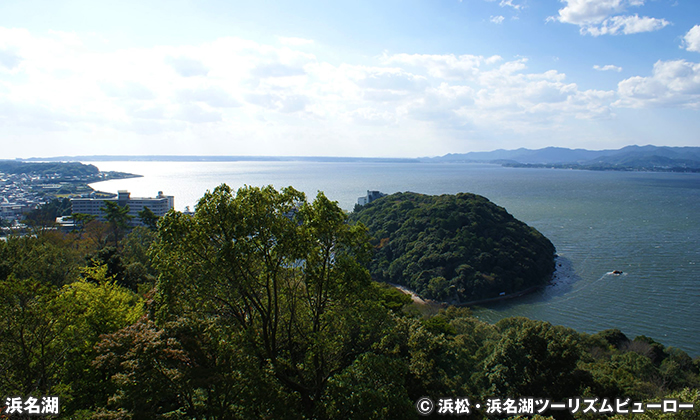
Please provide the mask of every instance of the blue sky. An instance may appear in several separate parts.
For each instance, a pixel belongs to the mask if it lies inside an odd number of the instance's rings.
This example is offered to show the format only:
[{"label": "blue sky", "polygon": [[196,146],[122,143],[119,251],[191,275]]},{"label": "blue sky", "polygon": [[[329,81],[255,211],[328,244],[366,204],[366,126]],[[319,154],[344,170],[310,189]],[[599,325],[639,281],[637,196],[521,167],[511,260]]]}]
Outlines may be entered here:
[{"label": "blue sky", "polygon": [[310,1],[49,1],[22,0],[0,2],[0,158],[105,154],[384,156],[406,157],[525,147],[618,148],[632,143],[700,147],[700,2],[694,0],[598,0]]}]

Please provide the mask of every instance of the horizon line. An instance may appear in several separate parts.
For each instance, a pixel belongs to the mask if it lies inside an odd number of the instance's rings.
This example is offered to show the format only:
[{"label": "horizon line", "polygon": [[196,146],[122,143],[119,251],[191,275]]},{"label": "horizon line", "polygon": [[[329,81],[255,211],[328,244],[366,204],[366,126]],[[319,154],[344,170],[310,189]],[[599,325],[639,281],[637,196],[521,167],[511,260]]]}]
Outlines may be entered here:
[{"label": "horizon line", "polygon": [[103,154],[63,156],[54,156],[19,158],[0,158],[0,160],[13,161],[40,161],[44,160],[59,161],[80,161],[101,160],[105,161],[136,160],[158,160],[167,161],[171,159],[178,161],[185,161],[191,159],[195,161],[210,160],[230,161],[253,160],[325,160],[383,160],[402,161],[424,159],[431,159],[449,156],[498,152],[503,151],[538,151],[548,149],[560,149],[564,150],[601,152],[606,151],[616,151],[631,147],[682,148],[695,148],[699,146],[658,146],[650,144],[642,146],[635,144],[631,144],[617,149],[596,149],[572,148],[557,146],[548,146],[536,149],[531,149],[523,147],[512,149],[494,149],[486,151],[452,152],[441,155],[408,157],[376,156],[365,157],[361,156],[286,155],[200,155],[184,154],[180,155],[154,154],[125,155],[119,154]]}]

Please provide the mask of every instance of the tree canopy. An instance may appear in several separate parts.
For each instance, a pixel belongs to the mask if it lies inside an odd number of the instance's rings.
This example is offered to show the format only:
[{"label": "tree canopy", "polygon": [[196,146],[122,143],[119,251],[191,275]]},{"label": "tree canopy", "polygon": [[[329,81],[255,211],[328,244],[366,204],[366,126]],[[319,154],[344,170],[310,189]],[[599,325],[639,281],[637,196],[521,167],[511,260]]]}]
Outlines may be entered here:
[{"label": "tree canopy", "polygon": [[477,195],[464,193],[453,195],[431,196],[413,193],[397,193],[376,200],[357,209],[350,217],[351,221],[362,222],[368,229],[375,249],[371,269],[373,279],[405,285],[424,297],[454,303],[460,303],[496,297],[502,293],[510,294],[547,283],[554,270],[554,247],[550,241],[535,229],[516,219],[504,209]]},{"label": "tree canopy", "polygon": [[238,367],[268,383],[269,388],[295,398],[284,405],[310,417],[319,416],[319,405],[332,375],[350,366],[358,355],[368,351],[379,331],[367,322],[376,319],[376,313],[371,310],[379,304],[367,300],[366,295],[371,289],[369,273],[359,262],[368,260],[368,248],[365,229],[358,225],[349,225],[342,210],[320,192],[312,204],[306,201],[304,194],[289,187],[277,192],[273,187],[240,189],[234,194],[228,186],[223,185],[208,193],[199,201],[194,217],[171,211],[159,222],[159,245],[155,257],[156,265],[162,274],[158,286],[161,321],[174,321],[183,318],[216,325],[229,343],[238,343],[261,370],[250,373],[251,365]]},{"label": "tree canopy", "polygon": [[121,206],[116,202],[112,201],[104,201],[104,206],[99,209],[104,213],[104,217],[112,228],[112,233],[115,244],[115,247],[118,246],[119,241],[124,231],[128,229],[129,223],[133,216],[129,215],[130,208],[128,204]]},{"label": "tree canopy", "polygon": [[[38,231],[34,236],[12,237],[0,243],[0,396],[60,396],[61,417],[85,420],[128,419],[419,419],[414,403],[425,396],[432,399],[466,397],[474,404],[493,398],[538,397],[560,402],[572,397],[601,397],[651,401],[674,397],[697,406],[674,417],[648,412],[631,418],[697,418],[700,382],[700,359],[641,335],[632,340],[616,329],[591,335],[527,318],[507,318],[492,326],[472,316],[469,309],[451,306],[436,313],[418,305],[392,287],[371,281],[368,269],[372,248],[364,225],[348,223],[347,214],[321,193],[310,203],[298,190],[244,187],[235,192],[224,184],[202,197],[193,216],[172,211],[158,222],[156,231],[138,226],[112,247],[104,239],[106,224],[93,219],[82,232]],[[470,418],[489,418],[481,407]],[[555,412],[553,417],[568,416],[569,412]]]}]

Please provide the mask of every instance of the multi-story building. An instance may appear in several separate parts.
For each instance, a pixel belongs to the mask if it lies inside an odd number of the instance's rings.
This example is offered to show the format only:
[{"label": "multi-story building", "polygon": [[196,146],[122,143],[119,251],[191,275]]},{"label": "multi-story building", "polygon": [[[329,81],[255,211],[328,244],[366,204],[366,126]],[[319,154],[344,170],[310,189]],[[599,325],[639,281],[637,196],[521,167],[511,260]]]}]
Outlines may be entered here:
[{"label": "multi-story building", "polygon": [[19,222],[23,218],[25,214],[36,208],[38,206],[35,204],[17,203],[2,203],[0,206],[0,219],[2,219],[6,222]]},{"label": "multi-story building", "polygon": [[125,190],[119,190],[117,197],[109,198],[77,198],[71,199],[72,209],[72,213],[79,213],[97,216],[97,220],[105,221],[105,213],[100,209],[105,206],[104,202],[109,201],[115,202],[120,206],[129,206],[130,225],[133,226],[143,225],[138,215],[147,206],[156,216],[163,217],[169,210],[174,208],[174,196],[165,196],[161,190],[155,198],[147,197],[130,197],[130,193]]},{"label": "multi-story building", "polygon": [[367,190],[367,195],[364,197],[359,197],[357,203],[361,206],[365,205],[375,200],[384,196],[386,196],[387,195],[379,191],[373,191]]}]

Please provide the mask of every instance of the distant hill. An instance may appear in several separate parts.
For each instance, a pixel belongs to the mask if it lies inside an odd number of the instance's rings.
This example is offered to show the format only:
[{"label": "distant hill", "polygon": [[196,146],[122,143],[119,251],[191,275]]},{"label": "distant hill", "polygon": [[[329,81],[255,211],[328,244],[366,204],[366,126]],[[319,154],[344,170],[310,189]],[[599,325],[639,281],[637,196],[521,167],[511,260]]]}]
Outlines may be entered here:
[{"label": "distant hill", "polygon": [[250,161],[271,161],[294,162],[298,161],[309,162],[326,162],[330,163],[351,162],[399,163],[412,163],[419,162],[419,159],[409,158],[374,158],[352,157],[308,156],[218,156],[186,155],[85,155],[81,156],[37,157],[22,159],[18,159],[18,161],[29,162],[91,162],[114,161],[140,161],[193,162],[227,162]]},{"label": "distant hill", "polygon": [[550,241],[535,229],[516,219],[504,209],[492,203],[484,197],[473,194],[462,193],[455,195],[432,196],[413,193],[395,193],[359,207],[349,216],[352,221],[364,223],[371,235],[375,251],[370,271],[374,279],[403,285],[410,288],[422,297],[457,304],[517,294],[545,284],[549,281],[554,270],[554,247]]},{"label": "distant hill", "polygon": [[0,172],[10,174],[23,174],[21,173],[44,175],[50,175],[57,174],[64,177],[75,176],[85,176],[96,175],[99,173],[99,169],[93,165],[87,165],[76,162],[65,163],[59,162],[35,162],[31,163],[15,160],[0,160]]},{"label": "distant hill", "polygon": [[223,156],[171,155],[104,155],[70,156],[16,159],[25,162],[88,162],[111,161],[155,161],[210,162],[259,161],[282,161],[342,163],[346,162],[401,163],[434,162],[484,162],[519,167],[548,167],[574,169],[603,170],[635,170],[658,171],[700,172],[700,147],[677,147],[637,146],[626,146],[621,149],[593,150],[552,147],[537,149],[498,150],[487,152],[472,152],[460,154],[448,154],[443,156],[430,158],[379,158],[357,157],[307,156]]},{"label": "distant hill", "polygon": [[450,154],[440,157],[429,159],[430,161],[461,162],[485,162],[502,164],[508,166],[531,167],[553,167],[598,170],[635,170],[700,172],[700,147],[659,147],[650,145],[644,146],[634,145],[615,150],[602,150],[596,151],[581,149],[573,149],[554,147],[532,150],[523,148],[515,150],[497,150],[490,152],[473,152],[462,154]]},{"label": "distant hill", "polygon": [[616,151],[611,150],[593,151],[582,149],[571,149],[555,147],[546,147],[548,148],[534,150],[521,148],[514,150],[505,150],[501,149],[489,152],[472,152],[464,154],[449,154],[442,157],[435,158],[436,160],[459,161],[481,161],[485,162],[502,161],[509,161],[526,164],[576,163],[588,161]]}]

